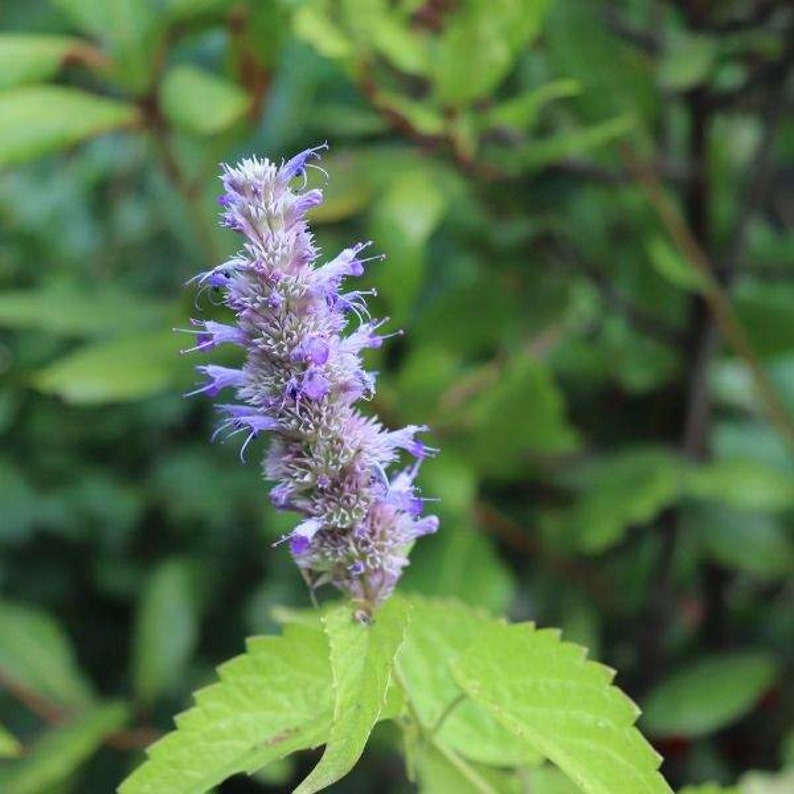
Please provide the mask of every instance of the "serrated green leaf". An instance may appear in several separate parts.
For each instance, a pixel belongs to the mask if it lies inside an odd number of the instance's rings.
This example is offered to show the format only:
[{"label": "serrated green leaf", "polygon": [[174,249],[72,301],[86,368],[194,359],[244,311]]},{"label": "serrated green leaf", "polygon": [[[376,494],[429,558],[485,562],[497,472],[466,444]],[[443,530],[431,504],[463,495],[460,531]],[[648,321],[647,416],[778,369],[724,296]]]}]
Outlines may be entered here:
[{"label": "serrated green leaf", "polygon": [[172,559],[162,562],[152,574],[142,592],[136,620],[133,650],[133,679],[135,691],[139,699],[147,704],[168,691],[183,673],[198,638],[198,614],[190,564],[186,560]]},{"label": "serrated green leaf", "polygon": [[22,750],[22,747],[15,737],[2,725],[0,725],[0,758],[11,758],[19,756]]},{"label": "serrated green leaf", "polygon": [[36,387],[45,392],[57,395],[68,402],[83,405],[140,399],[173,387],[181,381],[190,367],[189,362],[179,356],[179,350],[184,347],[184,339],[171,332],[151,332],[124,336],[105,342],[85,346],[55,362],[37,373],[34,380]]},{"label": "serrated green leaf", "polygon": [[485,628],[496,623],[492,618],[453,599],[426,599],[411,595],[412,619],[407,638],[399,659],[400,681],[415,713],[425,731],[433,735],[434,743],[461,755],[472,762],[506,767],[538,763],[539,756],[502,726],[487,710],[463,697],[464,693],[451,674],[451,665],[466,651]]},{"label": "serrated green leaf", "polygon": [[453,666],[455,678],[470,698],[485,707],[507,728],[531,747],[548,758],[589,794],[633,794],[671,791],[657,770],[660,759],[633,725],[639,712],[631,701],[611,684],[614,671],[586,660],[584,650],[572,644],[561,642],[557,631],[535,629],[531,624],[492,625],[485,628],[472,645]]},{"label": "serrated green leaf", "polygon": [[134,125],[138,119],[137,109],[131,104],[98,96],[77,89],[57,86],[33,86],[16,88],[0,94],[0,166],[24,162],[67,147],[108,131]]},{"label": "serrated green leaf", "polygon": [[170,70],[164,77],[161,89],[161,100],[164,113],[175,126],[186,132],[201,135],[214,135],[229,129],[244,117],[249,107],[249,99],[246,93],[234,83],[213,74],[189,65],[180,65]]},{"label": "serrated green leaf", "polygon": [[60,706],[82,708],[90,704],[93,698],[91,687],[80,671],[68,638],[57,622],[45,613],[23,606],[0,602],[0,668],[5,678],[27,688]]},{"label": "serrated green leaf", "polygon": [[331,674],[328,659],[328,643],[321,630],[302,626],[287,626],[282,636],[248,639],[248,652],[224,664],[218,670],[220,681],[197,692],[194,707],[176,718],[177,729],[150,747],[147,752],[148,758],[120,787],[120,794],[201,794],[234,774],[255,771],[269,762],[286,756],[295,751],[324,743],[328,738],[333,707]]},{"label": "serrated green leaf", "polygon": [[409,603],[398,597],[393,597],[377,610],[371,625],[363,625],[354,618],[355,608],[347,603],[323,616],[324,631],[328,637],[335,703],[332,723],[325,751],[318,764],[296,790],[294,794],[312,794],[331,785],[346,775],[360,758],[370,734],[384,707],[395,658],[403,643],[411,609]]},{"label": "serrated green leaf", "polygon": [[108,703],[94,708],[61,727],[50,729],[41,737],[24,757],[6,764],[0,771],[0,788],[7,794],[38,794],[63,781],[76,771],[80,765],[93,755],[108,735],[120,729],[128,718],[128,708],[122,703]]},{"label": "serrated green leaf", "polygon": [[37,329],[54,335],[73,336],[115,335],[136,328],[155,327],[166,324],[169,317],[176,315],[176,307],[168,303],[124,293],[116,289],[80,290],[70,287],[57,285],[34,290],[17,290],[0,292],[0,326],[18,329]]},{"label": "serrated green leaf", "polygon": [[85,46],[80,40],[72,37],[51,35],[40,35],[13,33],[0,33],[0,89],[4,90],[11,86],[45,80],[57,72],[69,54],[78,51],[80,47]]},{"label": "serrated green leaf", "polygon": [[681,736],[692,737],[706,735],[729,725],[750,710],[774,679],[776,671],[773,659],[766,654],[748,652],[723,655],[700,659],[690,666],[674,674],[655,688],[646,698],[644,704],[643,724],[649,732],[659,736]]}]

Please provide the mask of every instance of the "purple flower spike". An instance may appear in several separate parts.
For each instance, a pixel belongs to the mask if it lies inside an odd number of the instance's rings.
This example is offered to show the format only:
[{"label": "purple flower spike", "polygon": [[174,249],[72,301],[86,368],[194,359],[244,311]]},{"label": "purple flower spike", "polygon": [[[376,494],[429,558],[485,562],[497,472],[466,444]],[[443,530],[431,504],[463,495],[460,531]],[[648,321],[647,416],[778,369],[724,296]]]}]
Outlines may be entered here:
[{"label": "purple flower spike", "polygon": [[[376,377],[364,369],[361,354],[366,348],[378,348],[389,335],[376,333],[386,320],[371,320],[365,297],[375,291],[340,291],[345,279],[362,275],[365,263],[383,257],[360,255],[371,243],[358,243],[324,264],[317,264],[318,254],[306,221],[306,212],[323,201],[321,189],[306,189],[309,161],[328,146],[323,145],[304,151],[279,166],[267,159],[251,158],[222,169],[221,224],[246,238],[241,253],[193,279],[200,291],[212,290],[236,316],[233,326],[208,320],[193,322],[198,344],[190,350],[204,351],[226,343],[245,349],[246,361],[239,370],[207,363],[198,368],[206,382],[190,394],[216,395],[225,388],[234,389],[238,403],[217,406],[223,416],[215,435],[243,436],[242,452],[260,434],[270,432],[273,440],[265,460],[265,475],[276,483],[269,494],[275,507],[299,512],[304,519],[284,538],[296,563],[313,582],[330,582],[350,595],[367,615],[391,593],[408,561],[406,554],[413,540],[437,530],[438,518],[422,515],[425,503],[414,484],[421,461],[434,451],[415,436],[427,428],[414,425],[391,431],[359,412],[356,401],[373,397]],[[416,459],[408,469],[389,473],[389,469],[407,453]]]}]

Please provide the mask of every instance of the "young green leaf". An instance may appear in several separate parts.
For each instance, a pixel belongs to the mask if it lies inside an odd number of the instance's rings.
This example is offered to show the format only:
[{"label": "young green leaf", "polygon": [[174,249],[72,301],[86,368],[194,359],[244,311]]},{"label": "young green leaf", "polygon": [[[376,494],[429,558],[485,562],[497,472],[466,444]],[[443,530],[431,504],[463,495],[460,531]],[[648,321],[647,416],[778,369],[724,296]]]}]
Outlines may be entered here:
[{"label": "young green leaf", "polygon": [[287,626],[282,636],[249,639],[247,652],[218,668],[220,681],[197,692],[194,707],[176,718],[177,729],[150,747],[147,752],[148,758],[120,787],[120,794],[201,794],[234,774],[254,772],[271,761],[284,757],[297,750],[320,745],[328,739],[333,707],[331,674],[328,662],[328,642],[321,631],[303,626]]},{"label": "young green leaf", "polygon": [[69,639],[56,621],[46,614],[20,605],[14,605],[0,602],[0,674],[10,682],[30,690],[59,706],[70,708],[82,708],[91,703],[93,696],[90,685],[79,669]]},{"label": "young green leaf", "polygon": [[668,678],[649,694],[644,704],[643,724],[651,734],[662,736],[702,736],[725,727],[749,711],[775,678],[775,663],[769,656],[763,653],[747,652],[704,658]]},{"label": "young green leaf", "polygon": [[138,118],[138,111],[131,104],[98,96],[77,89],[57,86],[33,86],[17,88],[0,94],[0,166],[32,160],[111,130],[134,125]]},{"label": "young green leaf", "polygon": [[469,697],[486,708],[507,728],[531,747],[548,758],[589,794],[630,794],[671,792],[658,771],[660,759],[633,725],[640,710],[612,684],[613,670],[586,660],[584,648],[560,641],[558,631],[536,630],[531,624],[490,625],[480,633],[471,647],[453,666],[456,679]]},{"label": "young green leaf", "polygon": [[133,652],[133,678],[135,690],[139,698],[147,704],[168,690],[179,678],[195,646],[198,635],[198,614],[190,566],[185,560],[172,559],[164,562],[153,572],[142,593],[136,624]]},{"label": "young green leaf", "polygon": [[12,794],[38,794],[63,781],[76,771],[82,763],[93,755],[108,735],[120,729],[127,719],[128,711],[125,705],[118,703],[109,703],[93,708],[63,726],[51,729],[42,736],[25,756],[9,763],[0,770],[0,790]]},{"label": "young green leaf", "polygon": [[335,701],[333,719],[325,751],[318,764],[296,790],[294,794],[312,794],[335,783],[350,771],[361,756],[372,729],[378,720],[384,707],[395,658],[404,640],[411,606],[403,599],[394,596],[375,612],[373,625],[363,625],[354,619],[354,610],[348,603],[324,615],[323,626],[328,638]]}]

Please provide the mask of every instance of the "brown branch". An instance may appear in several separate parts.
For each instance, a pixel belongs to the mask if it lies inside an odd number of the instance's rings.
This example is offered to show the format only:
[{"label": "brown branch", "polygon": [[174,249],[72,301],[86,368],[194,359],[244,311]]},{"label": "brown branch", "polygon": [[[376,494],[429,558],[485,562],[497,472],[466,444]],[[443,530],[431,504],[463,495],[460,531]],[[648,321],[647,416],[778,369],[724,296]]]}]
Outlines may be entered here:
[{"label": "brown branch", "polygon": [[[0,688],[6,689],[10,695],[42,721],[53,727],[65,725],[75,714],[74,710],[53,702],[19,681],[0,669]],[[122,750],[135,750],[144,749],[163,735],[163,731],[147,726],[139,726],[115,732],[105,737],[104,742],[107,746]]]},{"label": "brown branch", "polygon": [[583,588],[599,605],[602,610],[609,611],[615,607],[611,592],[589,567],[577,561],[557,556],[548,552],[534,536],[524,531],[521,526],[489,504],[480,501],[475,508],[475,516],[477,523],[481,525],[486,532],[522,554],[534,557],[562,577],[569,580]]},{"label": "brown branch", "polygon": [[761,365],[725,291],[714,277],[711,263],[703,249],[666,195],[656,174],[626,146],[622,146],[624,159],[676,245],[690,266],[700,274],[704,282],[703,297],[717,327],[736,353],[748,365],[769,418],[788,441],[794,444],[794,425],[769,378]]}]

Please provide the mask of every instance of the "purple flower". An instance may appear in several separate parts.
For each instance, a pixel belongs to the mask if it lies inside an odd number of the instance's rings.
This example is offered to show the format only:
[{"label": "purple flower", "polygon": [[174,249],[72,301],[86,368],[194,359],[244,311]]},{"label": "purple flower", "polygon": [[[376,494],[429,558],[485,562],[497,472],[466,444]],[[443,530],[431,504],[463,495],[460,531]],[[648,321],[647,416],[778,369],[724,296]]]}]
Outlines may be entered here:
[{"label": "purple flower", "polygon": [[[249,158],[234,166],[222,166],[221,224],[244,236],[244,249],[230,260],[192,279],[203,289],[220,295],[237,320],[232,326],[212,321],[193,321],[198,342],[191,350],[208,350],[222,344],[240,345],[247,353],[240,370],[209,364],[198,368],[207,380],[191,394],[215,396],[225,388],[234,389],[238,403],[217,406],[223,417],[215,435],[244,435],[243,451],[254,438],[266,431],[273,437],[264,464],[265,477],[276,482],[270,494],[275,507],[297,511],[304,517],[285,538],[293,558],[315,587],[328,582],[349,594],[367,614],[392,592],[407,562],[407,550],[416,538],[437,531],[438,518],[422,515],[424,503],[414,483],[422,460],[435,451],[416,437],[427,428],[415,425],[391,431],[359,411],[355,403],[374,394],[375,376],[364,369],[361,354],[364,349],[380,347],[387,336],[376,333],[386,320],[372,321],[366,302],[367,291],[341,291],[346,278],[361,276],[366,262],[383,257],[360,257],[370,243],[355,244],[324,264],[317,264],[318,254],[306,221],[305,212],[322,202],[322,190],[306,189],[307,171],[325,145],[304,151],[279,166],[267,159]],[[416,459],[407,470],[388,471],[407,453]]]}]

